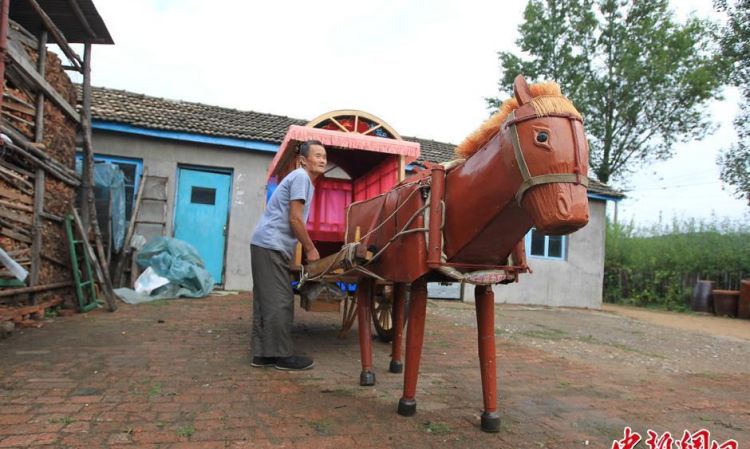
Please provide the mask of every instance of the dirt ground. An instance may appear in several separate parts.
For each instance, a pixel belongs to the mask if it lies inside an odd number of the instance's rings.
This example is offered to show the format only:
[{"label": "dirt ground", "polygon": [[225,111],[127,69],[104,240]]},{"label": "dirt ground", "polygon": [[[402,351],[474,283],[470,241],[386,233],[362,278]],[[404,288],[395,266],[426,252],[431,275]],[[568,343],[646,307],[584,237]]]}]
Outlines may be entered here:
[{"label": "dirt ground", "polygon": [[135,306],[123,305],[116,314],[100,311],[47,321],[44,328],[20,331],[0,344],[0,447],[107,448],[368,448],[610,448],[628,425],[645,437],[648,428],[680,438],[684,430],[707,429],[718,443],[733,438],[742,448],[750,446],[750,321],[675,314],[608,306],[600,311],[500,305],[496,314],[499,402],[502,430],[498,435],[480,432],[481,395],[473,305],[442,301],[429,301],[424,350],[417,395],[418,415],[406,419],[395,414],[403,378],[388,373],[389,346],[375,342],[374,359],[378,385],[359,388],[358,344],[354,333],[344,340],[336,338],[339,316],[298,311],[294,330],[298,349],[315,357],[315,369],[295,374],[249,367],[248,347],[251,300],[246,294],[195,300],[173,300]]}]

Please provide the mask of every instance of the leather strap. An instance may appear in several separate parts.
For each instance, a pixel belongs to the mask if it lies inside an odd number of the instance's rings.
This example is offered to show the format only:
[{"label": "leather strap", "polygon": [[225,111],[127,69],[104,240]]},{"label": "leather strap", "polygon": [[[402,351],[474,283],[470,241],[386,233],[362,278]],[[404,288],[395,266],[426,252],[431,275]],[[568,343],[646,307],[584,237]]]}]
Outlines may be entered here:
[{"label": "leather strap", "polygon": [[530,188],[539,185],[551,183],[572,183],[588,187],[589,181],[587,177],[581,175],[580,162],[580,143],[576,131],[574,122],[579,120],[582,124],[582,119],[571,114],[550,114],[545,116],[569,119],[574,142],[574,173],[557,173],[532,176],[525,159],[521,146],[516,124],[534,118],[539,118],[535,115],[526,115],[516,118],[515,111],[509,114],[504,126],[510,130],[514,154],[522,176],[523,181],[516,192],[515,198],[520,208],[523,196]]},{"label": "leather strap", "polygon": [[589,183],[588,178],[582,177],[578,174],[546,174],[529,178],[524,181],[519,188],[515,196],[517,202],[520,207],[522,198],[525,192],[532,187],[543,184],[552,183],[570,183],[579,184],[588,187]]}]

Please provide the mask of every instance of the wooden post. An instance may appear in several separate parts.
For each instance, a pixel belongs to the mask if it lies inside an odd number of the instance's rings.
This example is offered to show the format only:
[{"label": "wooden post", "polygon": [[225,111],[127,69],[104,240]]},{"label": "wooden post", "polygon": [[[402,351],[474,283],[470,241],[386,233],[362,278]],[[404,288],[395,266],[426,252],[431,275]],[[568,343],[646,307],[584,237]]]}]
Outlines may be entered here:
[{"label": "wooden post", "polygon": [[362,371],[360,375],[360,386],[371,386],[375,384],[375,374],[372,369],[372,340],[370,323],[372,318],[371,313],[371,308],[373,288],[373,281],[368,278],[361,278],[358,283],[357,288],[357,307],[359,339],[361,354],[361,359]]},{"label": "wooden post", "polygon": [[[42,215],[44,210],[45,180],[45,170],[41,167],[37,167],[35,175],[34,200],[32,231],[31,265],[30,276],[30,286],[33,287],[39,285],[39,278],[41,267],[41,260],[43,229]],[[35,143],[40,143],[43,141],[44,129],[44,94],[40,92],[36,96],[35,129],[34,139]],[[47,39],[47,32],[42,32],[39,39],[37,67],[38,72],[43,76],[45,72],[47,53],[46,49]],[[36,304],[36,297],[32,293],[31,298],[31,303]]]},{"label": "wooden post", "polygon": [[86,44],[84,48],[83,80],[82,95],[81,128],[83,136],[83,164],[81,194],[82,201],[81,208],[81,215],[85,236],[89,235],[88,234],[91,218],[93,214],[93,187],[92,183],[94,166],[92,142],[91,129],[91,85],[90,72],[91,44]]},{"label": "wooden post", "polygon": [[476,285],[475,290],[476,312],[478,328],[478,347],[484,403],[484,410],[481,416],[481,429],[486,432],[500,432],[500,419],[497,413],[497,375],[495,345],[494,312],[494,294],[491,286],[484,286]]},{"label": "wooden post", "polygon": [[406,284],[398,282],[393,285],[394,300],[392,305],[393,327],[393,334],[391,358],[389,369],[390,373],[403,373],[403,364],[401,360],[401,351],[403,339],[403,335],[405,307]]},{"label": "wooden post", "polygon": [[[9,0],[0,0],[0,76],[4,81],[5,77],[5,62],[7,53],[8,43],[7,39],[9,26]],[[0,108],[2,108],[4,93],[4,82],[0,84]]]},{"label": "wooden post", "polygon": [[413,416],[416,412],[416,391],[421,355],[423,347],[427,300],[427,290],[426,279],[422,277],[412,283],[409,310],[409,324],[407,328],[406,351],[406,363],[404,373],[403,395],[398,404],[397,413],[402,416]]},{"label": "wooden post", "polygon": [[139,183],[135,201],[131,213],[131,217],[120,254],[114,273],[115,279],[115,285],[119,287],[123,285],[123,278],[125,267],[131,252],[130,243],[135,230],[135,226],[141,203],[146,179],[148,171],[148,167],[144,167]]},{"label": "wooden post", "polygon": [[83,75],[83,87],[81,119],[81,128],[83,136],[84,170],[81,212],[82,217],[83,239],[88,242],[88,230],[93,227],[95,235],[96,252],[98,256],[98,266],[102,276],[100,280],[101,286],[105,292],[105,296],[110,311],[115,311],[117,307],[109,268],[94,204],[93,177],[94,163],[91,127],[91,51],[92,45],[87,42],[84,46]]}]

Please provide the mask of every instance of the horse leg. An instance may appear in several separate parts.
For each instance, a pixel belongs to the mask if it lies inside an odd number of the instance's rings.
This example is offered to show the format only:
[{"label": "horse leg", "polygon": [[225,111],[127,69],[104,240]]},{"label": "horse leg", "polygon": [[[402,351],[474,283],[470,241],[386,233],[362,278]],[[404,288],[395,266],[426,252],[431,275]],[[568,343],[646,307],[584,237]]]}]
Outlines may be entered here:
[{"label": "horse leg", "polygon": [[494,294],[491,286],[477,286],[475,288],[475,301],[478,329],[478,348],[480,363],[484,405],[484,410],[481,417],[481,429],[486,432],[500,432],[500,419],[497,413],[496,359],[495,346],[494,311]]},{"label": "horse leg", "polygon": [[406,363],[404,375],[404,384],[403,395],[398,404],[398,414],[404,416],[413,416],[416,412],[416,402],[415,398],[417,381],[420,361],[424,337],[424,329],[426,313],[427,297],[427,292],[426,281],[423,277],[412,283],[409,311],[409,324],[407,328],[406,353]]},{"label": "horse leg", "polygon": [[358,283],[357,292],[357,306],[359,341],[360,345],[362,370],[360,377],[360,386],[370,386],[375,385],[375,374],[372,370],[372,340],[370,323],[371,321],[372,281],[369,279],[363,279]]},{"label": "horse leg", "polygon": [[403,283],[395,283],[393,289],[394,300],[392,306],[392,314],[393,320],[392,322],[394,334],[393,333],[391,360],[389,370],[392,373],[401,373],[403,370],[403,364],[401,360],[401,349],[403,337],[406,285]]}]

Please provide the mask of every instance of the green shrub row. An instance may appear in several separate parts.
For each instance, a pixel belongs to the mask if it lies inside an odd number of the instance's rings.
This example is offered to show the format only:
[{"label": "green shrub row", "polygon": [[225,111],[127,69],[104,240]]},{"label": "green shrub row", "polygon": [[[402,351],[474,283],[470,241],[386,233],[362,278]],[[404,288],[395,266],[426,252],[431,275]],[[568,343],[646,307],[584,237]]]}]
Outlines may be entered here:
[{"label": "green shrub row", "polygon": [[636,227],[632,222],[628,224],[607,224],[604,287],[604,301],[621,303],[678,310],[688,310],[694,285],[699,278],[716,281],[715,288],[738,289],[740,280],[750,278],[750,225],[746,221],[685,219],[666,224],[660,223],[648,228]]}]

